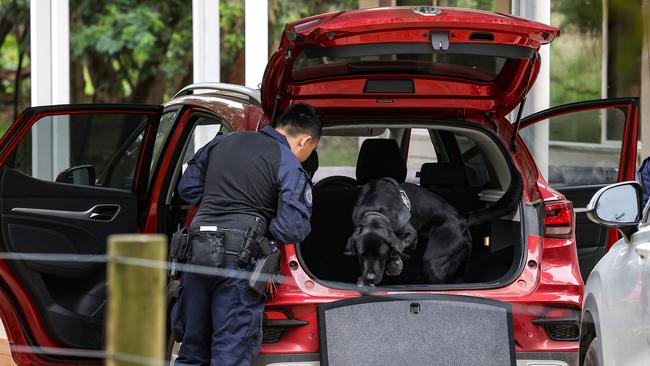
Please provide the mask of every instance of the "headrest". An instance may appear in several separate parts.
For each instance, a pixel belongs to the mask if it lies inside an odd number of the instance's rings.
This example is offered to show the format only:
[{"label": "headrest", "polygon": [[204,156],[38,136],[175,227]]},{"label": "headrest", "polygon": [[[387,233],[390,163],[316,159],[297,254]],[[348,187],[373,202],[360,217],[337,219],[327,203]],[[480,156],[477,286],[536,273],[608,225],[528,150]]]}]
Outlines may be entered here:
[{"label": "headrest", "polygon": [[356,169],[356,175],[358,183],[362,185],[371,180],[389,177],[394,179],[401,183],[405,182],[407,171],[406,164],[404,160],[400,149],[395,141],[391,139],[368,139],[363,142],[359,152]]},{"label": "headrest", "polygon": [[463,186],[467,185],[467,179],[465,169],[462,164],[448,163],[426,163],[422,165],[420,173],[420,187],[439,186]]},{"label": "headrest", "polygon": [[319,166],[318,152],[315,149],[311,154],[302,164],[303,169],[308,173],[312,179]]}]

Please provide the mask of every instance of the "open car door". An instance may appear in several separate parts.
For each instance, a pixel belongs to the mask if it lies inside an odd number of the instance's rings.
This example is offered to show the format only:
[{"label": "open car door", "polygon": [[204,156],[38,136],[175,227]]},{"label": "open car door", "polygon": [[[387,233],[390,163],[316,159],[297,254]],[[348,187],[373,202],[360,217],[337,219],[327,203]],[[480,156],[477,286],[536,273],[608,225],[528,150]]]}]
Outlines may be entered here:
[{"label": "open car door", "polygon": [[106,288],[105,257],[107,236],[114,233],[131,233],[137,231],[138,218],[145,200],[155,137],[162,110],[162,106],[140,105],[67,105],[30,108],[26,109],[0,142],[0,304],[2,319],[14,348],[14,357],[19,364],[84,364],[78,349],[100,349],[103,345]]},{"label": "open car door", "polygon": [[[573,203],[576,219],[576,237],[581,273],[585,281],[595,265],[618,237],[616,231],[598,225],[590,221],[586,215],[586,207],[592,196],[601,188],[612,183],[629,180],[634,180],[637,156],[639,102],[638,98],[611,98],[563,105],[539,112],[521,120],[521,130],[540,122],[549,121],[548,183]],[[528,144],[529,149],[534,150],[533,144]],[[542,162],[537,161],[541,168]]]}]

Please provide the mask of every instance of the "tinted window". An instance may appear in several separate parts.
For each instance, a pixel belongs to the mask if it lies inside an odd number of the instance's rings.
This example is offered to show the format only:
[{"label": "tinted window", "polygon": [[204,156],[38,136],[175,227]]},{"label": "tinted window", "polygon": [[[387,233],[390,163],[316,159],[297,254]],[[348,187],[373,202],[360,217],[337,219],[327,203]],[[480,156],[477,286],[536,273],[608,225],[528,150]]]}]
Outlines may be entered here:
[{"label": "tinted window", "polygon": [[209,142],[220,132],[226,134],[233,131],[230,127],[217,117],[200,114],[195,116],[194,117],[194,126],[191,134],[186,144],[185,152],[182,159],[183,172],[186,167],[187,162],[191,159],[198,150]]},{"label": "tinted window", "polygon": [[360,50],[349,47],[343,52],[335,52],[346,47],[344,46],[328,51],[309,52],[309,49],[299,55],[293,66],[292,78],[299,81],[318,77],[353,74],[375,73],[379,70],[383,73],[406,74],[420,74],[451,77],[487,82],[495,80],[504,68],[508,59],[504,57],[468,54],[438,53],[434,52],[430,46],[416,53],[411,51],[404,53],[395,52],[381,44],[365,45]]},{"label": "tinted window", "polygon": [[162,115],[156,135],[150,168],[150,182],[153,177],[153,171],[158,163],[162,153],[165,144],[167,140],[180,111],[181,110],[173,110],[167,112]]},{"label": "tinted window", "polygon": [[319,160],[319,167],[314,176],[312,181],[316,182],[326,177],[333,176],[345,176],[356,179],[356,168],[359,151],[364,140],[370,138],[389,138],[389,132],[386,128],[375,129],[379,135],[375,136],[360,136],[356,135],[344,136],[339,136],[323,135],[320,140],[317,148]]},{"label": "tinted window", "polygon": [[[621,140],[626,118],[625,112],[617,108],[609,108],[574,112],[555,117],[538,123],[549,123],[548,162],[548,175],[547,179],[550,185],[554,187],[594,185],[614,183],[618,178],[618,169],[622,144]],[[534,154],[535,150],[535,144],[525,132],[523,135],[529,148]]]},{"label": "tinted window", "polygon": [[43,117],[35,122],[28,133],[21,141],[14,152],[7,165],[28,175],[44,180],[55,181],[62,172],[72,167],[91,166],[95,173],[94,185],[130,190],[141,149],[148,116],[133,114],[74,114]]},{"label": "tinted window", "polygon": [[432,140],[428,129],[415,128],[411,130],[407,161],[407,176],[406,181],[409,182],[419,184],[419,178],[416,173],[420,171],[423,164],[438,161]]}]

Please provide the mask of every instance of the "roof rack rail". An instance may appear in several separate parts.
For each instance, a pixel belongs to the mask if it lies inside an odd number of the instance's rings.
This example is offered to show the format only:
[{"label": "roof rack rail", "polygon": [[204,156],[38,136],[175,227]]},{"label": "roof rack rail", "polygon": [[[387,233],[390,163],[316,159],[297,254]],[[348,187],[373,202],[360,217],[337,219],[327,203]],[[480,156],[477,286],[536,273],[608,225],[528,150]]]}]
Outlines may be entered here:
[{"label": "roof rack rail", "polygon": [[177,93],[175,94],[173,98],[186,95],[190,95],[197,90],[206,90],[219,91],[237,94],[247,99],[257,105],[261,105],[261,98],[260,91],[255,89],[239,85],[225,83],[211,82],[199,82],[187,86],[183,88]]}]

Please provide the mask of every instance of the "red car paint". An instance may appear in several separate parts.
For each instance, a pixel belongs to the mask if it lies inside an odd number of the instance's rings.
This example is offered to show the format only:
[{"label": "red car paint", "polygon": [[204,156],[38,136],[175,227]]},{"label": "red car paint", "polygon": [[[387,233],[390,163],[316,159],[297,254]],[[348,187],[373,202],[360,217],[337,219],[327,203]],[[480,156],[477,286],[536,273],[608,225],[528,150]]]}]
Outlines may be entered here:
[{"label": "red car paint", "polygon": [[[174,149],[182,140],[192,111],[203,110],[223,116],[234,130],[256,130],[268,124],[273,114],[275,100],[279,96],[278,111],[290,103],[303,102],[314,104],[326,119],[411,115],[417,117],[456,118],[461,112],[467,121],[486,124],[485,119],[478,111],[489,111],[498,125],[499,136],[507,143],[512,139],[513,127],[505,117],[521,100],[529,81],[533,82],[540,64],[535,65],[529,78],[530,63],[524,60],[507,74],[508,83],[483,83],[440,77],[415,78],[416,95],[362,95],[364,80],[376,76],[392,78],[382,74],[325,78],[299,82],[293,82],[283,56],[289,47],[296,55],[305,44],[326,47],[378,42],[429,42],[423,32],[438,29],[449,30],[454,36],[449,42],[467,42],[472,31],[494,32],[494,43],[516,45],[536,49],[559,35],[559,29],[507,15],[477,11],[445,9],[439,17],[421,17],[407,8],[389,8],[333,13],[307,18],[287,25],[277,54],[272,57],[265,74],[262,92],[262,108],[226,96],[210,93],[176,98],[166,105],[167,109],[185,107],[172,133],[147,195],[148,202],[138,224],[139,232],[154,233],[160,232],[159,221],[165,193],[165,173],[175,166]],[[509,284],[500,288],[481,290],[445,291],[449,293],[490,298],[510,302],[513,306],[513,319],[517,352],[578,352],[578,341],[552,341],[541,327],[530,322],[544,315],[549,308],[579,309],[582,299],[583,283],[579,272],[575,238],[559,239],[528,235],[526,265],[521,273]],[[267,310],[282,309],[296,319],[309,321],[308,325],[289,330],[278,343],[262,345],[262,354],[318,353],[318,335],[315,305],[361,295],[357,292],[328,288],[309,276],[301,266],[294,244],[285,244],[280,272],[286,277],[267,304]],[[60,347],[49,334],[21,282],[4,261],[0,261],[0,274],[5,286],[0,287],[0,314],[12,346]],[[519,147],[512,156],[524,180],[524,203],[560,201],[565,198],[545,182],[523,140],[517,136],[516,141]],[[14,350],[15,361],[22,365],[45,365],[98,364],[97,360],[56,359]],[[30,127],[20,118],[9,130],[0,143],[0,164],[4,163],[10,153]],[[621,156],[622,168],[619,179],[633,178],[635,151],[627,151]],[[624,135],[624,145],[638,138],[634,129]],[[304,39],[300,45],[287,37],[294,32]]]}]

